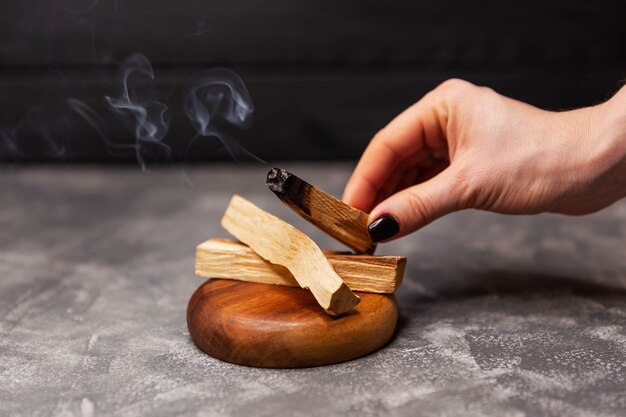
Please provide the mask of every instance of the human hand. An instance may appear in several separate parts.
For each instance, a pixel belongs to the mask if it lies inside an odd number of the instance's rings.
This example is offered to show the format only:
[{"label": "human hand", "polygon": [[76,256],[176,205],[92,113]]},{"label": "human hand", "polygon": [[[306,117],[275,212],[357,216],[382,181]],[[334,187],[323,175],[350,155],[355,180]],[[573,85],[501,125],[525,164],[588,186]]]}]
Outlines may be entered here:
[{"label": "human hand", "polygon": [[492,90],[459,80],[449,80],[442,84],[394,119],[374,137],[365,151],[346,186],[343,199],[347,204],[371,213],[369,231],[374,241],[384,241],[413,232],[445,214],[462,209],[471,208],[511,214],[530,214],[552,212],[577,215],[597,211],[626,196],[626,88],[601,105],[564,112],[545,111],[498,94]]}]

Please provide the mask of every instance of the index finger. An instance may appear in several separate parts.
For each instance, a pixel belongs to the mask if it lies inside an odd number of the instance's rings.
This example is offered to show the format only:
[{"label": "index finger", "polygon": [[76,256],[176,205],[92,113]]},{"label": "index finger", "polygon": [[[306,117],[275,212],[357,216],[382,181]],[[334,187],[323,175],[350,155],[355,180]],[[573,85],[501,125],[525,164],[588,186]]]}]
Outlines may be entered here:
[{"label": "index finger", "polygon": [[445,129],[447,114],[443,101],[437,100],[432,92],[392,120],[389,124],[376,134],[367,147],[345,188],[343,198],[344,202],[363,211],[368,212],[372,209],[377,195],[392,175],[394,171],[411,162],[425,148],[442,148],[439,144],[445,136]]}]

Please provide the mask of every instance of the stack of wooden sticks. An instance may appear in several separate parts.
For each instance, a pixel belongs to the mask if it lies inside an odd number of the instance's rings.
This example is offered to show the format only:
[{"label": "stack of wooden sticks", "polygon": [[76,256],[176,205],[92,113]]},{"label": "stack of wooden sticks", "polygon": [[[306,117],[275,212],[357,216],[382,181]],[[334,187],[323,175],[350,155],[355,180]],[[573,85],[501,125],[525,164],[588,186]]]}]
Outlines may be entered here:
[{"label": "stack of wooden sticks", "polygon": [[313,240],[301,231],[237,195],[233,196],[221,222],[222,226],[241,242],[223,239],[210,239],[197,247],[196,260],[196,274],[203,277],[231,279],[251,282],[301,287],[309,289],[321,307],[330,315],[339,315],[350,311],[361,299],[352,292],[392,293],[401,285],[407,258],[396,256],[374,256],[376,246],[367,233],[367,214],[348,205],[290,173],[274,167],[268,174],[267,183],[270,189],[286,204],[304,218],[331,236],[353,249],[356,253],[322,251]]}]

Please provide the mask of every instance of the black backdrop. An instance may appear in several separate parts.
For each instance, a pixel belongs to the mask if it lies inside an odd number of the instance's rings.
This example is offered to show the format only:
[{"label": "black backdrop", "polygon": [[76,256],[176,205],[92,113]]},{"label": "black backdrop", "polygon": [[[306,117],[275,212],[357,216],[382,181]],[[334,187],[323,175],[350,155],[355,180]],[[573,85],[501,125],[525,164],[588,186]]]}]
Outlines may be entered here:
[{"label": "black backdrop", "polygon": [[[399,112],[446,78],[458,77],[493,88],[505,94],[548,109],[565,109],[599,102],[618,88],[626,73],[626,1],[454,1],[307,1],[35,0],[5,0],[0,21],[0,159],[14,161],[136,161],[133,134],[107,105],[104,96],[119,94],[120,87],[115,75],[119,65],[131,53],[143,53],[153,65],[158,99],[168,105],[171,124],[163,142],[172,149],[168,157],[146,144],[144,157],[149,161],[218,159],[228,157],[217,140],[203,137],[192,143],[195,131],[182,110],[182,85],[196,73],[212,67],[229,67],[242,77],[255,104],[254,124],[246,130],[230,129],[230,135],[265,160],[356,158],[374,133]],[[102,119],[99,133],[67,105],[69,98],[80,100]]]}]

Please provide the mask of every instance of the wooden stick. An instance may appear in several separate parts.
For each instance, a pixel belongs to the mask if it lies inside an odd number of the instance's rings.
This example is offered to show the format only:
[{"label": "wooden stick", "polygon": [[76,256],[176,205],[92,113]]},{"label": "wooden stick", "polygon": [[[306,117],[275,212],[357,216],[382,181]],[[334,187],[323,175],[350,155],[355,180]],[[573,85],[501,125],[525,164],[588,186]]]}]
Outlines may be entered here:
[{"label": "wooden stick", "polygon": [[301,287],[309,289],[322,308],[331,315],[337,315],[350,311],[360,300],[339,277],[317,245],[304,233],[287,223],[257,207],[240,196],[234,195],[225,213],[221,223],[224,228],[256,252],[260,256],[272,263],[282,265],[290,271]]},{"label": "wooden stick", "polygon": [[371,239],[367,231],[368,214],[349,206],[331,195],[315,187],[283,169],[274,168],[269,171],[267,178],[267,185],[285,204],[305,219],[326,233],[360,253],[374,254],[376,245]]},{"label": "wooden stick", "polygon": [[[232,240],[213,238],[204,242],[197,247],[195,269],[198,276],[209,278],[221,278],[260,283],[281,285],[294,287],[299,285],[289,270],[282,266],[273,264],[265,260],[244,244]],[[351,290],[374,293],[392,293],[401,285],[406,263],[406,258],[397,256],[376,256],[348,254],[329,251],[323,251],[333,268]]]}]

